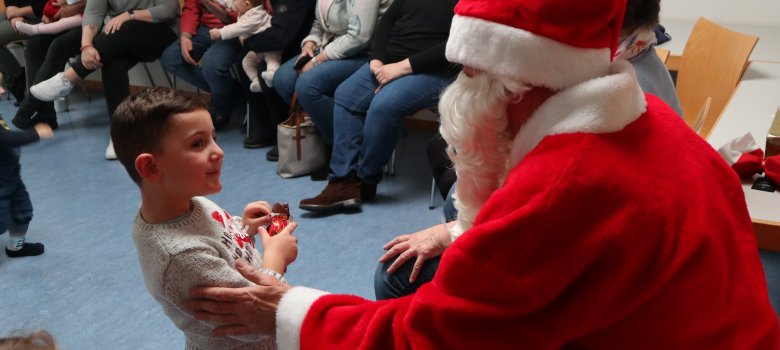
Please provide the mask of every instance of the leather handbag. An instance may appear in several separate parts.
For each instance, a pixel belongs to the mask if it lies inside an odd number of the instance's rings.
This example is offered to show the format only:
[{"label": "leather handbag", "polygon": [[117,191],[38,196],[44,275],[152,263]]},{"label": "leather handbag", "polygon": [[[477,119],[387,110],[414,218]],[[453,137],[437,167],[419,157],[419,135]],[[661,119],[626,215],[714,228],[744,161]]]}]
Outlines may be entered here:
[{"label": "leather handbag", "polygon": [[277,140],[279,155],[277,167],[277,174],[284,178],[289,178],[307,175],[324,165],[326,161],[325,152],[326,148],[316,127],[308,114],[302,110],[297,101],[297,94],[294,94],[291,102],[289,116],[286,120],[279,124],[277,128]]}]

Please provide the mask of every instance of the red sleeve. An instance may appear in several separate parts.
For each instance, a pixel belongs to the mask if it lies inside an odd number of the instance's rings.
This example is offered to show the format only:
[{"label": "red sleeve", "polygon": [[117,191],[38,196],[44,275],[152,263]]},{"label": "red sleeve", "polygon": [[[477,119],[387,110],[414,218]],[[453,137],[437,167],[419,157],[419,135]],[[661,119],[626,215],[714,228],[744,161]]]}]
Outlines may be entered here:
[{"label": "red sleeve", "polygon": [[[301,349],[495,349],[518,348],[540,349],[579,348],[619,349],[634,348],[715,348],[720,344],[778,345],[778,321],[769,303],[747,211],[733,204],[739,201],[739,184],[708,150],[704,160],[694,160],[703,155],[704,142],[688,138],[690,156],[679,156],[677,148],[666,146],[671,137],[657,137],[647,125],[605,137],[576,134],[548,137],[513,170],[504,186],[493,194],[478,216],[474,227],[457,239],[443,255],[435,279],[407,298],[378,302],[347,296],[321,296],[312,303],[300,330]],[[683,163],[687,173],[669,173]],[[645,124],[653,118],[641,118]]]},{"label": "red sleeve", "polygon": [[198,0],[184,0],[184,5],[182,9],[181,17],[180,30],[183,33],[188,33],[194,36],[197,32],[198,27],[200,23],[200,19],[202,12]]}]

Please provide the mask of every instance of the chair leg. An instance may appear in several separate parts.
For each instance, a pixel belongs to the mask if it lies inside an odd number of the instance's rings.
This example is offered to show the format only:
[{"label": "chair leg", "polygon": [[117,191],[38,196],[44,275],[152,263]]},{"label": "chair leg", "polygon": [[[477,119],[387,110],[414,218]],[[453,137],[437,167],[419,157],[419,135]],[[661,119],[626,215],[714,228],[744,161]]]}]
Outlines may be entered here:
[{"label": "chair leg", "polygon": [[431,183],[431,187],[429,205],[429,210],[431,210],[435,208],[435,201],[436,187],[436,183],[435,178],[433,178]]},{"label": "chair leg", "polygon": [[[175,84],[173,80],[171,78],[167,71],[165,71],[164,67],[163,67],[161,62],[158,60],[161,70],[163,73],[168,83],[168,84],[171,88],[175,88]],[[175,80],[175,77],[174,78]]]},{"label": "chair leg", "polygon": [[150,84],[152,87],[156,87],[156,85],[151,74],[147,64],[146,62],[141,62],[144,69],[149,80]]}]

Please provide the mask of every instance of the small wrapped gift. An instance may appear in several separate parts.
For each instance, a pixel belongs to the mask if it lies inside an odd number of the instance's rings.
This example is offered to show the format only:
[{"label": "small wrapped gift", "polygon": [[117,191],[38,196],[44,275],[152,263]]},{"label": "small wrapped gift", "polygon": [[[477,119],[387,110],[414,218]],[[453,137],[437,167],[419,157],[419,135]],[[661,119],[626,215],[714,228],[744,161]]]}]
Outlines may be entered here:
[{"label": "small wrapped gift", "polygon": [[271,223],[269,224],[268,231],[269,235],[273,236],[277,234],[283,230],[288,224],[291,219],[291,216],[289,210],[289,205],[286,203],[274,203],[272,207],[271,218]]}]

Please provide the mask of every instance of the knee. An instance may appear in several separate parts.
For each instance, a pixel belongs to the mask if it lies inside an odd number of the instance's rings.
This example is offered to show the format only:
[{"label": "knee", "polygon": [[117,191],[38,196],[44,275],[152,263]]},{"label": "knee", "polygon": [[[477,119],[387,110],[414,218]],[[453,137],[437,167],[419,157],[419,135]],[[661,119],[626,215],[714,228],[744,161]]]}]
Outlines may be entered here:
[{"label": "knee", "polygon": [[295,91],[298,95],[300,99],[304,100],[311,99],[315,99],[322,95],[318,88],[317,81],[316,77],[310,74],[305,74],[298,77],[295,83]]},{"label": "knee", "polygon": [[163,68],[167,71],[169,71],[174,68],[174,66],[178,64],[182,61],[180,48],[178,40],[165,49],[161,55],[159,60]]},{"label": "knee", "polygon": [[227,61],[219,59],[218,55],[209,54],[209,51],[206,51],[201,60],[200,65],[203,72],[204,77],[208,77],[210,76],[223,78],[227,75],[229,75],[229,69],[232,64],[232,59],[231,61]]},{"label": "knee", "polygon": [[379,263],[375,272],[374,285],[376,300],[383,300],[400,297],[401,295],[400,290],[404,288],[397,282],[392,275],[388,274],[387,270],[392,262],[386,262],[384,263]]}]

